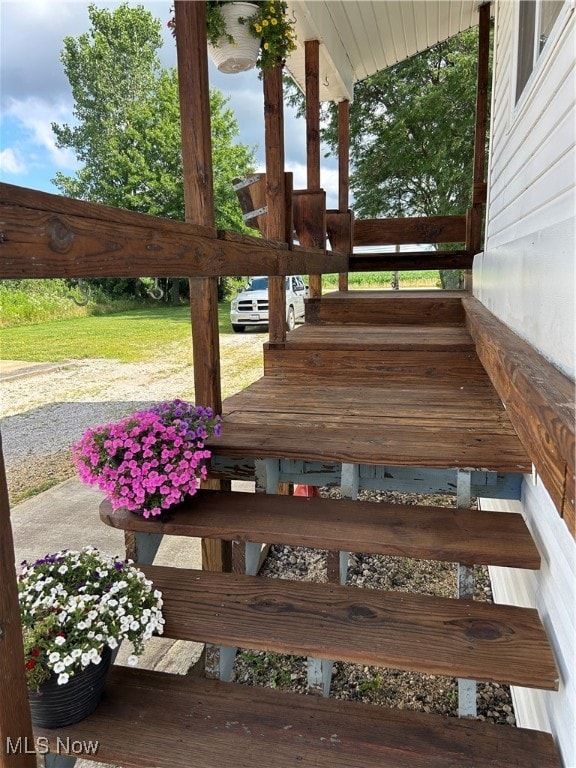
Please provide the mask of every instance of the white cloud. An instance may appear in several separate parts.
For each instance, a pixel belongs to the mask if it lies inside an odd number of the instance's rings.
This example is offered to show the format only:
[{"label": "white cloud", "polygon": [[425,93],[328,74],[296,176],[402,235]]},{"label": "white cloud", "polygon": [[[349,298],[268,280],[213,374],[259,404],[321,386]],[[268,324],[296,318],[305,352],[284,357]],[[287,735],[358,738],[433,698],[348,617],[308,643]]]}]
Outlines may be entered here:
[{"label": "white cloud", "polygon": [[70,149],[58,149],[51,126],[52,122],[70,121],[72,117],[71,105],[61,102],[48,102],[39,97],[31,97],[21,100],[11,99],[5,111],[6,115],[19,122],[24,130],[27,141],[31,144],[30,151],[33,157],[39,150],[49,155],[46,159],[60,170],[74,170],[79,166],[74,154]]},{"label": "white cloud", "polygon": [[25,164],[21,159],[18,150],[14,150],[11,148],[6,148],[0,152],[0,172],[15,175],[21,175],[27,173],[27,168]]}]

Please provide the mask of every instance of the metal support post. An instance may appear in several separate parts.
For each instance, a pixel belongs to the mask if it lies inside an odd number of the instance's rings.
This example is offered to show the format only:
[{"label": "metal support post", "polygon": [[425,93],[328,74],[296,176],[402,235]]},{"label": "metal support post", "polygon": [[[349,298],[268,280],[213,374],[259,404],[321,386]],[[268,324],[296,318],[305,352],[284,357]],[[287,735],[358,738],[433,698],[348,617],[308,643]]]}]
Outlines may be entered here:
[{"label": "metal support post", "polygon": [[[476,699],[477,689],[476,680],[458,678],[458,711],[459,717],[476,717],[477,711],[477,703]],[[474,599],[474,570],[472,566],[459,563],[457,567],[458,589],[458,598]],[[457,507],[463,509],[469,509],[471,504],[471,471],[465,470],[457,470]]]}]

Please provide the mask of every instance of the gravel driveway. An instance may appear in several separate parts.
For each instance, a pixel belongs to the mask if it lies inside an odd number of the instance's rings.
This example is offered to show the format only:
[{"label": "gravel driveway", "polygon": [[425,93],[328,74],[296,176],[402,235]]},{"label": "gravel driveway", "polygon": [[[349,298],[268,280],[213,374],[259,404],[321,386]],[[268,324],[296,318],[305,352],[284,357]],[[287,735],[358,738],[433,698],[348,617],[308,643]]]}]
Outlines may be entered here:
[{"label": "gravel driveway", "polygon": [[[3,362],[1,369],[1,397],[0,408],[2,443],[11,501],[13,505],[35,491],[42,490],[73,475],[75,471],[70,460],[70,447],[88,427],[114,420],[155,402],[176,398],[194,400],[193,367],[191,361],[191,346],[178,344],[159,349],[155,361],[145,363],[126,363],[105,359],[86,359],[51,365],[28,364]],[[260,333],[221,335],[223,397],[227,397],[262,374],[262,369],[239,376],[235,370],[239,346],[249,355],[260,349],[266,337]]]}]

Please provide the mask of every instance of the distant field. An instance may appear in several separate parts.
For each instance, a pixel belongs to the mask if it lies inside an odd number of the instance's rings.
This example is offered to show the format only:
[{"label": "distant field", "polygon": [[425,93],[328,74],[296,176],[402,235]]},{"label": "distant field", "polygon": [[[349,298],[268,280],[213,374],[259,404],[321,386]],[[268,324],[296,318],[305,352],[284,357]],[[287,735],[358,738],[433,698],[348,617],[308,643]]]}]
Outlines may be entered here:
[{"label": "distant field", "polygon": [[[381,289],[390,287],[394,276],[394,272],[362,272],[360,273],[349,273],[348,282],[350,288],[360,289],[363,288],[379,288]],[[405,272],[399,272],[399,283],[401,288],[416,287],[440,287],[440,277],[438,271],[409,271]],[[330,289],[335,289],[338,285],[338,274],[327,274],[322,277],[323,287]]]}]

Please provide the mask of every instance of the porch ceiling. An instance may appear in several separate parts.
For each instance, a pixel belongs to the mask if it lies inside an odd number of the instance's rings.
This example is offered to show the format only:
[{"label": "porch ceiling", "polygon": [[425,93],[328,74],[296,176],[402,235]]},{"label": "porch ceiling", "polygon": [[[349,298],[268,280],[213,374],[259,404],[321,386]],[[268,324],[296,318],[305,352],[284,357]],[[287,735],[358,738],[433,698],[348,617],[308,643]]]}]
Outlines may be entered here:
[{"label": "porch ceiling", "polygon": [[308,0],[294,0],[288,3],[290,13],[295,18],[298,49],[288,60],[287,67],[300,88],[304,90],[305,78],[304,41],[316,39],[320,40],[320,97],[322,101],[352,100],[354,83],[407,58],[477,24],[479,0]]}]

